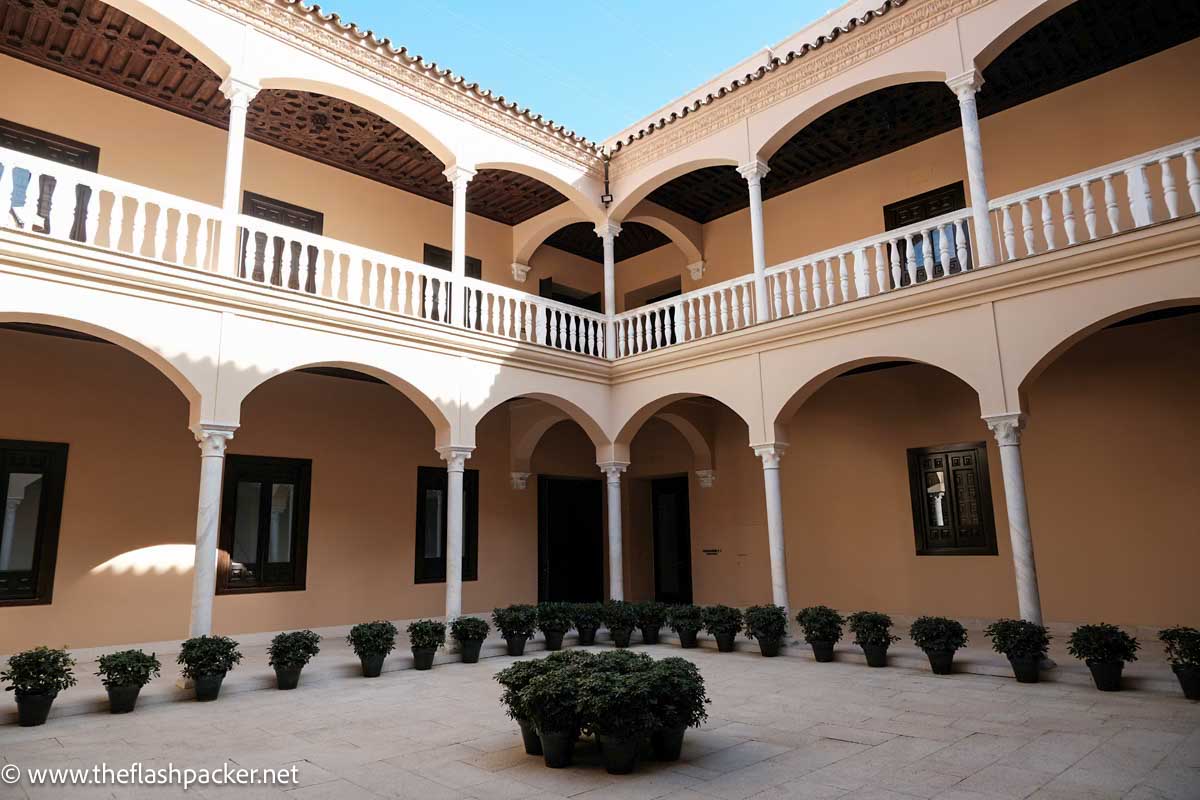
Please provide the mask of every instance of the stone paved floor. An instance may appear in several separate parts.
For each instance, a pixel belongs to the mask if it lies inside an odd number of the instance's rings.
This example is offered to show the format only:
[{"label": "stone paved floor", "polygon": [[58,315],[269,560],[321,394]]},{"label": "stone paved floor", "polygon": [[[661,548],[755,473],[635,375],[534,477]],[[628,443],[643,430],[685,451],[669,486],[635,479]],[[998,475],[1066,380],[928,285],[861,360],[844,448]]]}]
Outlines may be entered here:
[{"label": "stone paved floor", "polygon": [[[1157,691],[1106,694],[1072,683],[1017,684],[1008,678],[969,674],[941,677],[906,668],[869,669],[858,663],[819,664],[800,658],[765,659],[748,652],[721,654],[663,645],[639,648],[659,657],[681,654],[698,662],[713,698],[708,725],[688,734],[682,760],[674,765],[645,762],[634,776],[608,776],[585,745],[579,767],[551,771],[523,753],[515,726],[503,714],[492,675],[514,659],[489,658],[477,665],[443,664],[430,672],[398,671],[373,680],[334,674],[290,692],[253,691],[225,696],[216,703],[170,702],[147,706],[130,715],[85,714],[55,718],[41,728],[0,727],[0,761],[24,767],[122,765],[218,767],[225,762],[253,768],[298,764],[299,787],[199,787],[185,795],[198,798],[240,797],[300,800],[372,798],[587,798],[698,800],[754,798],[860,798],[873,800],[1026,798],[1200,799],[1200,705]],[[0,798],[169,797],[184,795],[179,787],[49,787],[0,785]]]}]

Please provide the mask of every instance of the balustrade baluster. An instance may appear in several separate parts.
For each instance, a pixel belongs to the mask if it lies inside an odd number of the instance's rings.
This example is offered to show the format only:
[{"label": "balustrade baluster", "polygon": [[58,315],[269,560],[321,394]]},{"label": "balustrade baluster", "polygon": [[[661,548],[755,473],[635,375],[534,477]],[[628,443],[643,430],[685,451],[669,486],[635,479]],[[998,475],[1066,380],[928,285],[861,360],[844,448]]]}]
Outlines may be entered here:
[{"label": "balustrade baluster", "polygon": [[890,290],[898,289],[901,285],[902,276],[901,269],[901,255],[899,246],[901,239],[892,239],[889,241],[890,259],[891,285]]},{"label": "balustrade baluster", "polygon": [[709,335],[715,335],[719,332],[717,323],[718,303],[717,292],[713,292],[707,295],[708,305],[708,325]]},{"label": "balustrade baluster", "polygon": [[651,312],[646,316],[647,334],[648,342],[647,349],[652,350],[657,348],[659,340],[657,321],[657,313]]},{"label": "balustrade baluster", "polygon": [[542,314],[541,307],[535,303],[531,303],[532,307],[532,337],[535,344],[542,344]]},{"label": "balustrade baluster", "polygon": [[569,349],[568,342],[568,328],[569,322],[566,318],[566,315],[560,310],[556,310],[556,347],[564,350]]},{"label": "balustrade baluster", "polygon": [[[124,197],[116,192],[111,193],[112,201],[109,213],[108,239],[107,243],[108,249],[119,250],[123,233],[124,221]],[[6,189],[4,197],[7,203],[8,193]]]},{"label": "balustrade baluster", "polygon": [[782,275],[779,272],[771,276],[771,285],[773,300],[774,315],[776,319],[782,317],[783,307],[783,290],[781,284]]},{"label": "balustrade baluster", "polygon": [[674,339],[675,343],[683,343],[685,340],[685,305],[682,301],[678,301],[673,305],[674,313]]},{"label": "balustrade baluster", "polygon": [[1119,220],[1120,212],[1118,204],[1112,175],[1107,175],[1102,178],[1104,185],[1104,194],[1107,218],[1110,228],[1110,232],[1114,234],[1120,232],[1120,225]]},{"label": "balustrade baluster", "polygon": [[742,318],[747,326],[752,324],[752,313],[753,297],[752,299],[753,285],[750,283],[743,283],[740,290],[742,310]]},{"label": "balustrade baluster", "polygon": [[1045,192],[1039,196],[1043,234],[1046,244],[1047,251],[1053,251],[1056,247],[1053,217],[1049,194]]},{"label": "balustrade baluster", "polygon": [[670,327],[668,319],[668,310],[665,306],[654,312],[657,320],[658,330],[658,335],[660,347],[668,345]]},{"label": "balustrade baluster", "polygon": [[161,200],[156,203],[156,215],[153,235],[154,239],[152,246],[152,251],[156,260],[166,260],[168,237],[168,210]]},{"label": "balustrade baluster", "polygon": [[824,306],[823,280],[821,272],[822,266],[822,262],[818,260],[814,260],[811,265],[812,273],[812,286],[813,306],[814,310],[818,310]]},{"label": "balustrade baluster", "polygon": [[[741,302],[737,287],[732,287],[729,289],[731,304],[731,320],[732,329],[736,329],[742,327],[741,316]],[[747,324],[750,324],[747,318]]]},{"label": "balustrade baluster", "polygon": [[920,231],[921,243],[921,255],[926,277],[925,282],[931,281],[935,277],[934,260],[931,231],[927,228]]},{"label": "balustrade baluster", "polygon": [[913,233],[903,238],[906,243],[906,256],[905,260],[906,272],[908,279],[908,285],[915,285],[918,281],[918,271],[920,267],[918,260],[918,249],[919,233]]},{"label": "balustrade baluster", "polygon": [[1168,214],[1168,219],[1173,219],[1179,216],[1179,208],[1178,195],[1173,170],[1171,157],[1163,157],[1158,160],[1161,176],[1161,183],[1164,200]]},{"label": "balustrade baluster", "polygon": [[1085,226],[1088,232],[1089,240],[1096,238],[1098,234],[1097,223],[1097,213],[1095,205],[1095,200],[1091,188],[1091,180],[1085,180],[1081,184],[1083,206],[1084,212]]},{"label": "balustrade baluster", "polygon": [[299,277],[301,268],[300,259],[302,248],[302,243],[298,241],[290,241],[290,257],[289,273],[287,285],[288,289],[300,290],[300,282]]},{"label": "balustrade baluster", "polygon": [[727,332],[730,328],[729,298],[725,289],[721,289],[719,292],[721,330],[721,332]]},{"label": "balustrade baluster", "polygon": [[509,325],[509,303],[508,298],[501,296],[497,296],[497,301],[499,305],[498,329],[495,333],[500,336],[507,336]]},{"label": "balustrade baluster", "polygon": [[434,278],[422,275],[421,279],[424,285],[422,309],[421,318],[428,320],[432,320],[435,314],[434,297],[433,286],[434,288]]},{"label": "balustrade baluster", "polygon": [[838,255],[838,273],[840,296],[843,303],[850,300],[849,291],[849,272],[845,254],[843,253]]},{"label": "balustrade baluster", "polygon": [[824,263],[825,289],[826,305],[829,306],[836,304],[835,293],[835,266],[832,258],[825,258]]},{"label": "balustrade baluster", "polygon": [[1126,190],[1130,206],[1130,212],[1135,228],[1153,223],[1152,202],[1151,191],[1145,170],[1145,165],[1140,164],[1125,170],[1126,180]]},{"label": "balustrade baluster", "polygon": [[795,316],[796,300],[796,292],[794,270],[790,267],[785,271],[787,312],[789,316]]},{"label": "balustrade baluster", "polygon": [[146,244],[146,204],[135,197],[135,208],[132,225],[131,238],[131,253],[136,256],[143,256]]},{"label": "balustrade baluster", "polygon": [[938,227],[939,261],[943,276],[949,276],[951,273],[951,256],[952,223],[944,223]]},{"label": "balustrade baluster", "polygon": [[1003,226],[1003,234],[1007,256],[1009,260],[1017,258],[1016,247],[1015,229],[1011,211],[1011,205],[1005,205],[1002,210]]},{"label": "balustrade baluster", "polygon": [[874,260],[875,294],[885,293],[887,278],[885,248],[885,243],[881,241],[874,244]]},{"label": "balustrade baluster", "polygon": [[213,268],[209,266],[209,250],[211,239],[211,233],[209,221],[202,215],[197,215],[197,228],[195,249],[196,255],[196,260],[195,264],[198,269],[209,271]]},{"label": "balustrade baluster", "polygon": [[1188,191],[1194,212],[1200,213],[1200,166],[1197,162],[1196,150],[1190,149],[1184,152],[1185,168],[1185,174]]},{"label": "balustrade baluster", "polygon": [[1076,223],[1073,202],[1071,196],[1070,187],[1065,187],[1059,190],[1063,219],[1063,224],[1068,246],[1076,245],[1077,241]]},{"label": "balustrade baluster", "polygon": [[697,319],[702,303],[702,298],[694,298],[684,303],[687,310],[688,336],[689,341],[698,339],[698,329]]},{"label": "balustrade baluster", "polygon": [[968,243],[967,230],[967,224],[965,219],[956,220],[955,227],[955,242],[956,252],[960,267],[960,271],[966,271],[972,268],[970,251]]},{"label": "balustrade baluster", "polygon": [[855,299],[863,298],[869,295],[869,284],[870,280],[869,271],[869,267],[867,263],[866,247],[859,247],[852,252],[855,293]]},{"label": "balustrade baluster", "polygon": [[1033,224],[1032,215],[1028,199],[1020,201],[1022,221],[1022,229],[1025,248],[1025,255],[1030,256],[1036,253],[1036,246]]}]

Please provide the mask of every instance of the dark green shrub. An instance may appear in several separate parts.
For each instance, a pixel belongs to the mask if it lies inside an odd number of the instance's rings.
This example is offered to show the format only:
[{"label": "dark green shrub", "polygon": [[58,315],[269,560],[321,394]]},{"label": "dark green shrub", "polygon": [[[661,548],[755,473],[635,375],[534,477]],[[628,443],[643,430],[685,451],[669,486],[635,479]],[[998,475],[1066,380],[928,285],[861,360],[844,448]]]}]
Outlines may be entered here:
[{"label": "dark green shrub", "polygon": [[176,662],[183,666],[182,672],[184,677],[194,679],[198,677],[212,676],[226,673],[242,660],[242,655],[235,640],[224,636],[202,636],[189,639],[183,642]]},{"label": "dark green shrub", "polygon": [[426,619],[411,622],[407,627],[407,632],[411,647],[417,650],[437,649],[443,646],[445,642],[446,626],[441,622]]},{"label": "dark green shrub", "polygon": [[801,609],[796,618],[804,632],[805,641],[809,643],[827,643],[834,644],[842,639],[843,627],[846,621],[837,611],[827,606],[820,605]]},{"label": "dark green shrub", "polygon": [[892,623],[890,616],[879,612],[861,611],[850,615],[848,619],[848,626],[851,632],[855,634],[855,644],[862,646],[888,646],[900,638],[889,633]]},{"label": "dark green shrub", "polygon": [[475,617],[457,617],[450,625],[451,635],[457,642],[482,641],[486,638],[491,628],[485,620]]},{"label": "dark green shrub", "polygon": [[654,687],[641,672],[630,674],[591,672],[581,671],[578,681],[576,703],[579,724],[593,733],[621,737],[640,737],[648,734],[660,724],[656,713]]},{"label": "dark green shrub", "polygon": [[1177,626],[1161,630],[1158,637],[1164,645],[1167,659],[1171,666],[1176,669],[1200,669],[1200,630],[1189,627]]},{"label": "dark green shrub", "polygon": [[667,626],[677,634],[685,632],[695,633],[701,630],[704,625],[701,608],[691,604],[672,605],[668,610],[667,617]]},{"label": "dark green shrub", "polygon": [[952,652],[965,646],[968,640],[968,634],[963,625],[957,621],[950,618],[922,616],[915,620],[910,627],[910,637],[917,646],[925,651]]},{"label": "dark green shrub", "polygon": [[637,609],[633,604],[622,601],[609,601],[604,604],[602,614],[604,624],[611,631],[631,631],[637,626],[638,620]]},{"label": "dark green shrub", "polygon": [[655,660],[645,653],[626,650],[603,651],[592,660],[592,669],[599,672],[618,674],[631,674],[648,670],[653,666]]},{"label": "dark green shrub", "polygon": [[725,635],[735,635],[741,630],[743,622],[743,615],[739,609],[723,605],[713,605],[702,608],[702,617],[704,624],[704,629],[714,636]]},{"label": "dark green shrub", "polygon": [[570,665],[546,670],[534,676],[520,693],[520,703],[539,732],[561,732],[577,730],[582,726],[578,711],[578,699],[579,685],[584,673],[579,665]]},{"label": "dark green shrub", "polygon": [[7,683],[6,691],[15,691],[18,696],[56,694],[76,684],[73,668],[76,662],[65,649],[55,649],[42,646],[18,653],[9,657],[7,670],[0,671],[0,682]]},{"label": "dark green shrub", "polygon": [[502,608],[495,608],[492,615],[493,624],[500,630],[503,637],[507,639],[523,639],[527,640],[533,637],[537,622],[537,610],[533,605],[515,604]]},{"label": "dark green shrub", "polygon": [[268,649],[269,665],[273,667],[288,668],[296,668],[305,666],[309,661],[319,653],[320,636],[311,630],[296,631],[280,633],[274,637]]},{"label": "dark green shrub", "polygon": [[785,610],[781,607],[774,605],[759,605],[748,608],[744,615],[746,635],[751,638],[769,642],[782,640],[786,634],[787,628],[787,619]]},{"label": "dark green shrub", "polygon": [[583,628],[598,629],[603,623],[602,615],[603,607],[601,603],[575,603],[570,605],[570,613],[572,625],[576,630]]},{"label": "dark green shrub", "polygon": [[97,660],[98,670],[95,674],[102,678],[102,684],[106,687],[144,687],[151,679],[160,675],[161,665],[155,654],[147,654],[140,650],[125,650],[101,656]]},{"label": "dark green shrub", "polygon": [[558,669],[571,666],[581,666],[590,663],[595,657],[590,651],[579,649],[572,649],[552,652],[542,660],[547,669]]},{"label": "dark green shrub", "polygon": [[536,617],[537,628],[544,633],[565,633],[570,630],[572,623],[571,616],[572,610],[569,604],[561,602],[545,602],[537,604]]},{"label": "dark green shrub", "polygon": [[667,619],[668,607],[661,602],[649,601],[634,604],[637,617],[637,626],[657,629],[664,625]]},{"label": "dark green shrub", "polygon": [[531,659],[516,662],[497,673],[494,678],[503,688],[500,703],[504,705],[509,716],[515,720],[530,720],[529,713],[523,702],[521,693],[533,678],[548,670],[547,663],[549,659]]},{"label": "dark green shrub", "polygon": [[1131,662],[1137,660],[1136,652],[1140,647],[1138,641],[1114,625],[1103,623],[1092,625],[1082,625],[1070,634],[1067,651],[1076,658],[1091,663]]},{"label": "dark green shrub", "polygon": [[1043,626],[1026,620],[1002,619],[985,627],[985,635],[991,640],[994,651],[1012,658],[1022,659],[1034,657],[1041,658],[1045,656],[1048,650],[1051,637]]},{"label": "dark green shrub", "polygon": [[669,657],[655,663],[645,674],[645,678],[650,684],[660,726],[665,729],[697,727],[707,719],[706,704],[710,702],[707,696],[703,679],[696,665],[683,658]]},{"label": "dark green shrub", "polygon": [[394,624],[384,619],[366,623],[360,623],[353,626],[347,638],[355,653],[361,658],[380,655],[385,656],[394,650],[398,631]]}]

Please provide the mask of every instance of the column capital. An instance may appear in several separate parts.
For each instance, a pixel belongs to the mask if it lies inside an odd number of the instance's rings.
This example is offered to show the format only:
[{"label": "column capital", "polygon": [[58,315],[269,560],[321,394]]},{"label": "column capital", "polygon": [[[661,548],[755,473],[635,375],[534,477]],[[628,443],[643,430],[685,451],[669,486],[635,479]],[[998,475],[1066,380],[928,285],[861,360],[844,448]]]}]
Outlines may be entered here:
[{"label": "column capital", "polygon": [[457,188],[461,186],[465,187],[473,178],[477,173],[476,169],[462,165],[455,164],[448,167],[444,170],[443,175]]},{"label": "column capital", "polygon": [[525,283],[531,267],[528,265],[517,262],[513,262],[511,265],[512,275],[514,280],[520,283]]},{"label": "column capital", "polygon": [[961,100],[974,96],[980,89],[984,82],[982,75],[978,70],[972,69],[947,79],[946,84]]},{"label": "column capital", "polygon": [[610,221],[594,225],[594,229],[597,236],[603,239],[607,238],[611,238],[615,239],[622,231],[620,224]]},{"label": "column capital", "polygon": [[228,441],[232,439],[238,426],[232,425],[202,424],[192,427],[193,433],[202,452],[202,457],[224,457]]},{"label": "column capital", "polygon": [[757,182],[767,175],[770,170],[766,161],[760,159],[756,159],[737,167],[738,173],[746,180],[751,183]]},{"label": "column capital", "polygon": [[712,488],[716,476],[715,474],[715,470],[709,469],[696,470],[696,474],[700,488]]},{"label": "column capital", "polygon": [[705,270],[705,262],[701,260],[685,266],[692,280],[698,281],[701,280]]},{"label": "column capital", "polygon": [[515,490],[525,490],[527,487],[527,482],[532,473],[528,472],[524,472],[512,471],[510,474],[512,489]]},{"label": "column capital", "polygon": [[598,462],[598,466],[605,475],[609,484],[619,484],[621,475],[629,467],[629,462],[613,461],[608,461],[604,462]]},{"label": "column capital", "polygon": [[225,78],[219,86],[219,90],[229,101],[232,107],[246,109],[262,87],[255,82],[244,80],[231,75]]},{"label": "column capital", "polygon": [[1002,446],[1016,446],[1020,444],[1021,433],[1027,422],[1026,414],[1021,413],[983,417],[988,427],[994,434],[998,444]]},{"label": "column capital", "polygon": [[755,454],[762,459],[764,469],[778,469],[781,460],[789,445],[781,442],[766,443],[751,446]]},{"label": "column capital", "polygon": [[440,457],[447,462],[447,470],[451,472],[462,472],[465,467],[465,461],[470,458],[474,448],[457,446],[446,446],[437,448]]}]

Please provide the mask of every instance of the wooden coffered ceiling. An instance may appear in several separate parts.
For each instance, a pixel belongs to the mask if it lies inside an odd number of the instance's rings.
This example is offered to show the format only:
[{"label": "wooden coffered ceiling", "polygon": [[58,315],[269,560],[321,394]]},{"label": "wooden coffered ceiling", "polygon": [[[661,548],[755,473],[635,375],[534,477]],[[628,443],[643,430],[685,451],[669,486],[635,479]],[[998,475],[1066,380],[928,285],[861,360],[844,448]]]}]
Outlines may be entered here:
[{"label": "wooden coffered ceiling", "polygon": [[[603,245],[601,239],[596,234],[594,225],[585,221],[565,226],[546,239],[543,243],[598,263],[603,264]],[[622,224],[620,233],[614,241],[614,260],[619,262],[670,243],[670,239],[658,230],[646,224],[635,222],[627,222]]]},{"label": "wooden coffered ceiling", "polygon": [[[1095,76],[1200,36],[1200,3],[1195,0],[1155,0],[1141,3],[1128,0],[1079,0],[1056,13],[1017,40],[984,70],[985,84],[978,97],[979,115],[987,116]],[[812,122],[778,150],[769,163],[771,170],[763,182],[764,197],[776,196],[961,126],[957,100],[943,83],[917,83],[886,88],[845,103]],[[745,182],[731,166],[700,169],[672,180],[648,195],[650,200],[699,222],[706,222],[749,206]]]},{"label": "wooden coffered ceiling", "polygon": [[[99,0],[0,0],[0,52],[221,128],[227,128],[229,104],[219,90],[220,78],[196,57],[163,34]],[[308,92],[276,89],[261,91],[248,111],[247,134],[250,138],[444,204],[452,203],[452,188],[442,173],[444,165],[422,144],[389,121],[348,101]],[[512,226],[567,201],[564,195],[540,181],[513,171],[481,170],[468,189],[468,211]]]}]

